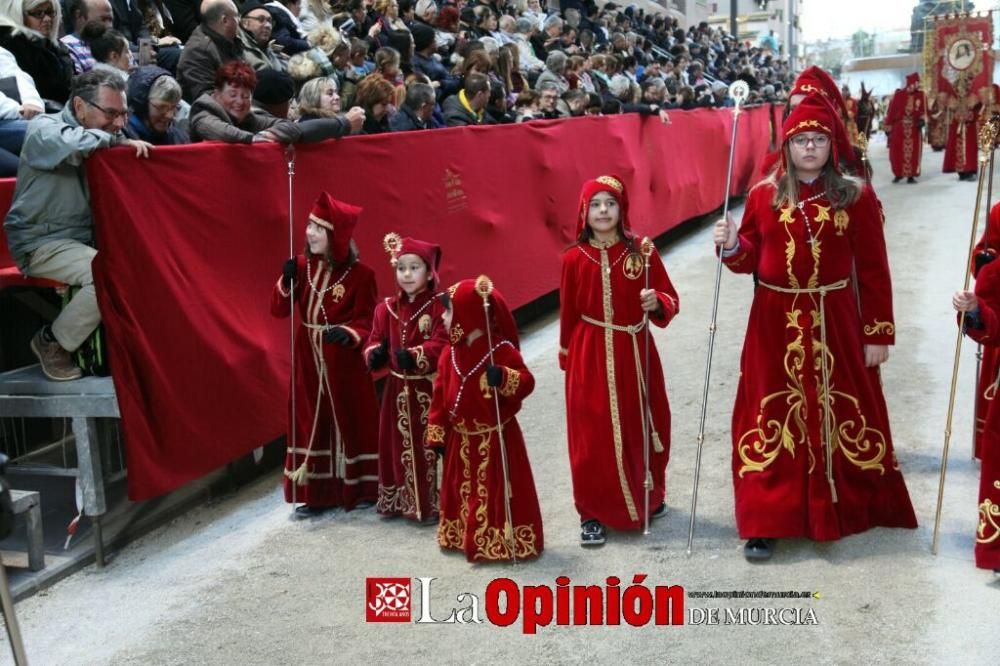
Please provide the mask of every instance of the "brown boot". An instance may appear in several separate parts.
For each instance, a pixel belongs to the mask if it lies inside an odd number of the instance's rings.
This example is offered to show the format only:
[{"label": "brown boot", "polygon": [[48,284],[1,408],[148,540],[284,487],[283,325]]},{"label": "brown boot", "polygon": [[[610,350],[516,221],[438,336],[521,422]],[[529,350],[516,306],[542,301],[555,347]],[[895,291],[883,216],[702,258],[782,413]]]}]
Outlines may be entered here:
[{"label": "brown boot", "polygon": [[78,379],[82,377],[82,370],[73,363],[70,353],[65,350],[56,342],[46,342],[41,329],[30,341],[30,348],[39,360],[43,372],[48,379],[55,381],[65,381]]}]

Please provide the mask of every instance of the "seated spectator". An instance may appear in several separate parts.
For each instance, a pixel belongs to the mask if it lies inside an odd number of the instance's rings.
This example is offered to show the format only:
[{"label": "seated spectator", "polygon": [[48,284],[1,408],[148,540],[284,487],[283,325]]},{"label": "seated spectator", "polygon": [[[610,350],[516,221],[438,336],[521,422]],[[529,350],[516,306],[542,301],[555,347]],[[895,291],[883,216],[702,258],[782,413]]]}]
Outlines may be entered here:
[{"label": "seated spectator", "polygon": [[559,51],[553,51],[547,58],[545,64],[545,69],[538,78],[535,83],[535,88],[540,89],[545,83],[551,83],[555,85],[560,95],[570,89],[569,81],[564,76],[568,61],[568,57],[563,53]]},{"label": "seated spectator", "polygon": [[31,78],[19,68],[12,54],[4,49],[0,48],[0,78],[13,78],[15,83],[16,97],[9,97],[0,91],[0,177],[12,177],[16,175],[20,154],[29,120],[44,111],[44,104]]},{"label": "seated spectator", "polygon": [[373,40],[377,47],[391,47],[400,53],[402,62],[408,67],[413,50],[411,32],[399,15],[399,6],[397,0],[376,0],[375,9],[379,16],[377,23],[382,28],[374,34]]},{"label": "seated spectator", "polygon": [[590,99],[590,94],[581,88],[570,90],[563,94],[562,101],[565,105],[569,117],[579,117],[585,115]]},{"label": "seated spectator", "polygon": [[515,104],[515,118],[518,123],[532,120],[540,116],[538,106],[540,100],[537,92],[527,89],[518,94]]},{"label": "seated spectator", "polygon": [[92,21],[85,26],[81,33],[81,40],[88,45],[95,63],[92,69],[103,69],[122,77],[123,81],[127,80],[131,66],[132,58],[128,40],[118,31],[107,27],[99,21]]},{"label": "seated spectator", "polygon": [[490,93],[485,110],[488,124],[508,124],[516,122],[516,116],[509,107],[505,87],[498,81],[490,80]]},{"label": "seated spectator", "polygon": [[546,119],[555,119],[563,117],[558,108],[561,92],[556,84],[552,82],[545,82],[535,87],[539,95],[539,110],[536,117]]},{"label": "seated spectator", "polygon": [[194,103],[191,110],[190,133],[193,142],[208,141],[220,141],[228,143],[244,143],[267,142],[295,143],[301,138],[302,132],[298,126],[290,121],[252,110],[251,100],[257,81],[257,75],[251,66],[240,60],[233,60],[221,66],[216,75],[214,90],[209,93],[203,93]]},{"label": "seated spectator", "polygon": [[547,17],[546,13],[541,6],[540,0],[523,0],[522,7],[523,7],[519,13],[520,16],[529,20],[534,24],[537,30],[543,30],[544,21]]},{"label": "seated spectator", "polygon": [[166,70],[155,65],[148,65],[136,69],[129,78],[128,91],[129,120],[123,131],[128,137],[145,141],[153,145],[176,145],[190,143],[186,132],[179,127],[176,121],[183,105],[181,86]]},{"label": "seated spectator", "polygon": [[288,118],[291,101],[295,96],[295,84],[289,73],[272,69],[265,69],[257,72],[257,83],[253,90],[253,108],[264,112],[277,118],[284,119]]},{"label": "seated spectator", "polygon": [[307,82],[300,91],[298,100],[299,123],[306,123],[315,120],[342,118],[348,124],[350,133],[357,133],[361,130],[365,117],[364,110],[359,107],[353,107],[345,114],[341,114],[342,105],[337,86],[337,79],[333,77],[320,77]]},{"label": "seated spectator", "polygon": [[452,76],[436,54],[437,45],[435,31],[430,27],[417,23],[411,29],[414,41],[414,54],[410,61],[413,72],[427,76],[438,90],[442,98],[457,93],[460,83],[457,77]]},{"label": "seated spectator", "polygon": [[38,358],[43,372],[51,381],[77,380],[82,374],[70,356],[95,330],[100,321],[91,267],[97,252],[92,245],[94,241],[85,160],[97,150],[119,145],[129,145],[138,157],[147,157],[151,146],[147,143],[126,138],[120,133],[127,119],[125,85],[121,78],[103,71],[91,71],[75,77],[71,97],[60,114],[40,114],[30,124],[22,151],[13,200],[4,224],[10,251],[22,272],[31,277],[50,279],[81,287],[51,325],[44,326],[31,340],[31,349]]},{"label": "seated spectator", "polygon": [[516,40],[517,26],[517,21],[515,17],[506,14],[501,16],[498,23],[499,29],[494,36],[499,39],[501,46],[509,44],[515,44]]},{"label": "seated spectator", "polygon": [[489,80],[486,75],[480,73],[472,72],[465,77],[463,88],[458,94],[448,98],[444,101],[443,108],[445,123],[449,127],[483,124],[485,115],[484,111],[490,96],[490,87]]},{"label": "seated spectator", "polygon": [[55,108],[60,108],[68,100],[74,68],[69,53],[59,40],[61,11],[58,0],[0,0],[0,46],[13,54],[19,67],[34,80],[38,92],[44,100],[49,100]]},{"label": "seated spectator", "polygon": [[272,69],[279,71],[286,71],[286,61],[273,50],[271,40],[273,28],[273,21],[271,13],[265,6],[256,0],[250,0],[243,4],[240,21],[238,37],[243,47],[243,59],[253,66],[255,70]]},{"label": "seated spectator", "polygon": [[391,47],[382,47],[375,52],[375,69],[373,74],[381,77],[390,83],[395,91],[393,106],[399,106],[407,94],[403,75],[401,69],[401,57],[399,52]]},{"label": "seated spectator", "polygon": [[300,9],[298,19],[303,33],[307,33],[320,28],[332,28],[335,12],[328,0],[303,0],[299,3]]},{"label": "seated spectator", "polygon": [[365,111],[365,118],[361,133],[368,134],[386,133],[391,131],[389,123],[390,110],[395,99],[395,89],[391,84],[380,76],[370,75],[361,81],[356,91],[354,103]]},{"label": "seated spectator", "polygon": [[550,50],[557,50],[559,47],[562,33],[563,21],[560,17],[554,15],[546,18],[542,26],[542,32],[534,34],[530,41],[538,58],[543,60],[547,60]]},{"label": "seated spectator", "polygon": [[453,5],[442,6],[434,23],[436,30],[436,41],[440,49],[450,52],[455,46],[459,37],[460,27],[460,14],[458,9]]},{"label": "seated spectator", "polygon": [[274,41],[282,47],[284,53],[290,56],[306,51],[311,48],[305,38],[306,31],[298,18],[301,11],[303,0],[273,0],[266,5],[271,12],[273,21],[272,34]]},{"label": "seated spectator", "polygon": [[242,59],[244,50],[242,44],[237,38],[238,28],[238,12],[232,0],[205,0],[202,7],[202,22],[192,33],[183,50],[178,65],[177,78],[182,87],[185,100],[192,102],[204,94],[212,90],[220,66],[231,61]]},{"label": "seated spectator", "polygon": [[[438,7],[435,0],[417,0],[415,7],[415,23],[424,25],[428,27],[432,27],[438,15]],[[413,32],[413,27],[411,24],[410,28]]]},{"label": "seated spectator", "polygon": [[84,26],[91,21],[98,21],[108,28],[113,28],[114,17],[111,5],[109,0],[70,0],[67,4],[67,27],[72,29],[60,40],[67,49],[74,65],[74,73],[79,74],[91,70],[95,63],[88,45],[80,40],[80,34]]},{"label": "seated spectator", "polygon": [[506,44],[501,47],[498,56],[496,66],[496,73],[504,86],[511,106],[519,93],[530,86],[520,71],[518,59],[519,53],[515,44]]},{"label": "seated spectator", "polygon": [[410,84],[407,88],[406,96],[402,105],[397,113],[389,120],[390,131],[397,132],[431,129],[436,97],[433,86],[423,83],[416,82]]},{"label": "seated spectator", "polygon": [[352,70],[354,80],[359,81],[371,73],[375,70],[375,63],[368,59],[368,45],[365,41],[358,39],[353,39],[351,43],[350,54],[350,66]]}]

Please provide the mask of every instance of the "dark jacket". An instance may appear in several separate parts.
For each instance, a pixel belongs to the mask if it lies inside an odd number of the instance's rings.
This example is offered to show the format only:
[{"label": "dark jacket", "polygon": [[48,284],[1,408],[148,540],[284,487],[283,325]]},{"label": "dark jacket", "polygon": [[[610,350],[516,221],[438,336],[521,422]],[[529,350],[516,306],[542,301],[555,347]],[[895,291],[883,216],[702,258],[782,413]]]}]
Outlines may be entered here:
[{"label": "dark jacket", "polygon": [[443,106],[443,113],[445,122],[448,127],[475,125],[482,124],[482,121],[473,113],[466,108],[461,102],[459,95],[453,95],[445,100]]},{"label": "dark jacket", "polygon": [[439,100],[457,93],[461,86],[460,78],[451,75],[447,67],[432,57],[428,58],[416,52],[411,59],[411,66],[414,72],[426,75],[432,82],[436,81],[440,83],[437,93]]},{"label": "dark jacket", "polygon": [[266,6],[271,15],[273,23],[272,32],[272,40],[284,48],[283,52],[290,56],[298,53],[307,51],[311,48],[305,38],[298,30],[293,20],[284,9],[272,6]]},{"label": "dark jacket", "polygon": [[391,131],[388,113],[380,120],[376,120],[374,116],[371,114],[370,109],[366,109],[366,118],[362,127],[362,134],[376,134],[387,133]]},{"label": "dark jacket", "polygon": [[131,44],[137,44],[140,37],[148,37],[150,33],[144,22],[143,15],[136,1],[130,3],[125,0],[110,0],[113,12],[113,27],[122,33]]},{"label": "dark jacket", "polygon": [[297,124],[287,120],[278,118],[254,109],[237,125],[224,109],[218,104],[210,93],[203,93],[192,105],[190,119],[190,132],[192,142],[209,141],[220,141],[228,143],[252,143],[255,134],[267,129],[283,143],[295,143],[302,138],[302,128]]},{"label": "dark jacket", "polygon": [[34,81],[39,94],[43,99],[65,104],[69,99],[71,82],[74,71],[73,64],[68,52],[61,43],[57,45],[46,39],[24,33],[13,34],[13,28],[4,25],[0,30],[0,46],[12,53],[20,69],[31,76]]},{"label": "dark jacket", "polygon": [[166,133],[155,132],[148,124],[148,114],[149,92],[155,81],[164,76],[171,76],[166,70],[154,65],[147,65],[137,69],[129,76],[127,96],[130,114],[128,122],[122,131],[130,138],[140,139],[156,145],[176,145],[190,143],[188,135],[173,123]]},{"label": "dark jacket", "polygon": [[390,119],[389,124],[391,131],[395,132],[412,131],[432,128],[430,122],[425,122],[418,118],[412,110],[404,105],[399,108],[397,113]]},{"label": "dark jacket", "polygon": [[193,32],[182,52],[178,66],[178,80],[182,87],[184,99],[191,102],[214,88],[215,75],[219,66],[228,61],[240,59],[243,53],[242,44],[237,40],[230,42],[220,35],[203,25],[199,25]]},{"label": "dark jacket", "polygon": [[200,23],[199,3],[188,0],[161,0],[163,4],[170,14],[171,22],[168,28],[168,32],[179,39],[182,43],[187,42],[194,30]]}]

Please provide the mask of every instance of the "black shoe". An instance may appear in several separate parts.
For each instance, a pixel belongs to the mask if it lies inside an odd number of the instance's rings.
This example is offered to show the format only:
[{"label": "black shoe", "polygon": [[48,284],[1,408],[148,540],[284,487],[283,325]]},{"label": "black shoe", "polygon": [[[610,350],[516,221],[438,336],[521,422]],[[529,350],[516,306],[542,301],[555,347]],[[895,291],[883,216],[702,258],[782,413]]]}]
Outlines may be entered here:
[{"label": "black shoe", "polygon": [[894,184],[898,183],[902,181],[903,177],[899,176],[897,177],[895,177],[892,182]]},{"label": "black shoe", "polygon": [[296,518],[307,518],[320,515],[329,509],[331,507],[314,506],[303,504],[302,505],[296,506],[294,511]]},{"label": "black shoe", "polygon": [[659,507],[650,514],[651,519],[655,520],[656,519],[663,517],[667,514],[667,506],[664,501]]},{"label": "black shoe", "polygon": [[375,506],[375,502],[371,500],[362,500],[357,503],[353,508],[358,510],[362,510],[371,508]]},{"label": "black shoe", "polygon": [[765,561],[771,558],[773,551],[773,540],[761,538],[751,538],[746,543],[744,549],[744,554],[747,561]]},{"label": "black shoe", "polygon": [[589,520],[581,523],[581,546],[588,547],[604,545],[606,541],[606,536],[605,529],[599,521],[595,520]]},{"label": "black shoe", "polygon": [[907,179],[907,183],[909,184],[913,184],[917,183],[917,181],[915,177],[908,177]]}]

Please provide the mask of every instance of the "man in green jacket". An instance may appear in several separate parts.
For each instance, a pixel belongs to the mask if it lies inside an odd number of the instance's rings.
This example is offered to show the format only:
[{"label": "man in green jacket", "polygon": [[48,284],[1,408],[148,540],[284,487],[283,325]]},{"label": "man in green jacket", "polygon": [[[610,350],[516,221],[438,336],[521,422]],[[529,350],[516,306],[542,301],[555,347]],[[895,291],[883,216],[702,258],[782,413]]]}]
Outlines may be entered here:
[{"label": "man in green jacket", "polygon": [[128,116],[124,80],[111,72],[95,70],[80,75],[74,79],[70,101],[60,113],[39,115],[30,122],[21,153],[13,201],[4,223],[5,231],[12,256],[26,275],[54,280],[81,287],[53,323],[42,328],[31,340],[31,348],[40,361],[43,372],[50,380],[61,381],[76,379],[82,374],[69,355],[81,345],[100,323],[91,267],[97,251],[93,246],[93,233],[85,161],[95,150],[126,144],[135,149],[137,157],[148,157],[150,143],[128,139],[121,133]]}]

